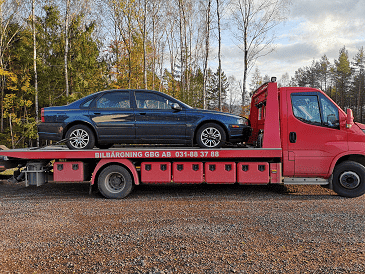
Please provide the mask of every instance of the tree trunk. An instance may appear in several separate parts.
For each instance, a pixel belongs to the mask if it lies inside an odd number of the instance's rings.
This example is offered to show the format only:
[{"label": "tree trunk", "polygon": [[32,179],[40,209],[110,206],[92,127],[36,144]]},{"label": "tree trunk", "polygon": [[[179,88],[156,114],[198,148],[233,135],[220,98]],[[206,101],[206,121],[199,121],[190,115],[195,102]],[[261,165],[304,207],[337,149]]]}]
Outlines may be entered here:
[{"label": "tree trunk", "polygon": [[218,80],[219,90],[219,109],[221,112],[223,108],[222,99],[222,88],[221,69],[221,36],[220,21],[219,2],[221,0],[217,0],[217,7],[218,32],[218,58],[219,62],[218,69],[219,76]]},{"label": "tree trunk", "polygon": [[68,60],[69,42],[68,34],[69,20],[69,7],[70,5],[69,0],[66,0],[66,6],[65,25],[65,49],[64,60],[65,78],[65,85],[67,102],[68,102],[69,92],[68,73]]},{"label": "tree trunk", "polygon": [[147,0],[145,0],[144,3],[144,7],[143,24],[143,62],[144,80],[144,89],[148,90],[147,80],[147,76],[146,59],[146,26],[147,8]]},{"label": "tree trunk", "polygon": [[[37,64],[36,60],[37,60],[36,41],[35,19],[35,13],[34,15],[35,5],[35,0],[33,0],[32,3],[32,18],[33,38],[33,54],[34,74],[34,78],[35,98],[35,105],[36,119],[36,123],[38,123],[39,119],[39,114],[38,95],[38,81],[37,68]],[[37,133],[37,147],[39,147],[39,137]]]},{"label": "tree trunk", "polygon": [[210,23],[210,16],[211,0],[208,1],[208,6],[206,14],[206,35],[205,52],[204,69],[203,92],[203,109],[207,109],[206,90],[207,82],[208,76],[207,78],[208,66],[209,49]]}]

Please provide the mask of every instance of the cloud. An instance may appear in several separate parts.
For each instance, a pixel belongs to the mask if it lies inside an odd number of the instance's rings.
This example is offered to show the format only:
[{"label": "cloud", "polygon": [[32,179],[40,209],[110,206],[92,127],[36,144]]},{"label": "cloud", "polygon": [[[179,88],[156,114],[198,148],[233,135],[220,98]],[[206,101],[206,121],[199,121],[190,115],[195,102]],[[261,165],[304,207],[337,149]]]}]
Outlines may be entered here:
[{"label": "cloud", "polygon": [[[365,5],[364,0],[320,0],[293,0],[287,22],[276,29],[277,38],[275,46],[276,50],[272,53],[262,58],[258,59],[255,65],[259,68],[261,74],[280,77],[287,71],[291,77],[297,69],[306,66],[310,66],[313,60],[319,60],[325,53],[331,62],[338,58],[340,49],[345,46],[349,53],[350,59],[355,55],[360,47],[365,45],[365,22],[364,18],[365,10]],[[228,44],[223,46],[222,50],[223,54],[223,69],[227,75],[233,75],[238,79],[242,79],[242,67],[243,53],[233,44]]]}]

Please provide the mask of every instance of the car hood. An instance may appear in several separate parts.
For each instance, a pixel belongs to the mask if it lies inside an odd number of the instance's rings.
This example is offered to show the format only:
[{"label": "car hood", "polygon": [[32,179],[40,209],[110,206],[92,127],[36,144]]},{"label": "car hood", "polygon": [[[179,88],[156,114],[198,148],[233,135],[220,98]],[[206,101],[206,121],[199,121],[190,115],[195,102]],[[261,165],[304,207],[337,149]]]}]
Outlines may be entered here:
[{"label": "car hood", "polygon": [[228,117],[237,118],[243,118],[240,116],[228,113],[217,111],[212,110],[196,109],[190,109],[187,111],[194,112],[208,114],[223,115]]}]

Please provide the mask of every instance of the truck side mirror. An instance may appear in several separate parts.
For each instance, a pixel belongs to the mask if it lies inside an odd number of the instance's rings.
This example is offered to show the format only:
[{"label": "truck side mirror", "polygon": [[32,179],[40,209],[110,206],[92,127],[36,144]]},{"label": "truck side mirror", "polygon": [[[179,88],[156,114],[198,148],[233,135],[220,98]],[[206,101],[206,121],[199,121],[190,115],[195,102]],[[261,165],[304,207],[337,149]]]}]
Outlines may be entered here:
[{"label": "truck side mirror", "polygon": [[347,110],[346,124],[346,128],[351,128],[354,123],[353,111],[349,108]]}]

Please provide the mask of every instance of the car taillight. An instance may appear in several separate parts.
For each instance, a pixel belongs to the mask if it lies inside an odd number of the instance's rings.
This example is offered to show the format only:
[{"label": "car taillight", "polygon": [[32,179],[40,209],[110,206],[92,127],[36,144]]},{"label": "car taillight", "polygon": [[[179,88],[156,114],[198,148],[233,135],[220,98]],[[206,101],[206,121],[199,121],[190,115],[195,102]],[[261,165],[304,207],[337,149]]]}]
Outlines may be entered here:
[{"label": "car taillight", "polygon": [[44,108],[42,108],[41,111],[41,122],[45,122],[44,113]]}]

